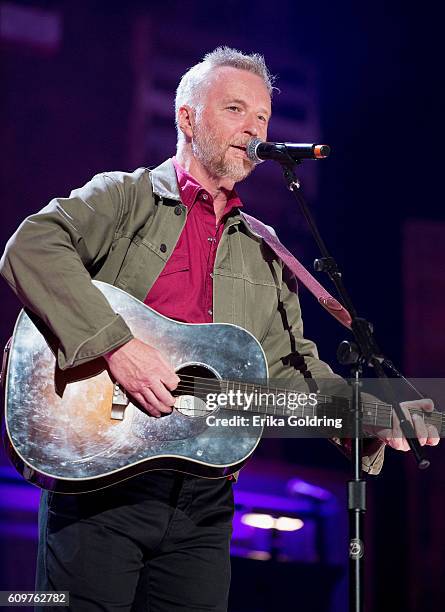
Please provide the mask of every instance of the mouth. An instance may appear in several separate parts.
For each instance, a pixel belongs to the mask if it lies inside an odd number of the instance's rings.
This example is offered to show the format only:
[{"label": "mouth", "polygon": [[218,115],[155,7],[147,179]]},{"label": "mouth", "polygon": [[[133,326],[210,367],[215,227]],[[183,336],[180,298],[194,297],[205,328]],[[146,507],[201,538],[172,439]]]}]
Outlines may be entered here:
[{"label": "mouth", "polygon": [[240,152],[240,154],[235,156],[236,158],[241,159],[244,161],[248,160],[248,158],[245,146],[235,145],[230,145],[229,149],[230,148],[231,148]]}]

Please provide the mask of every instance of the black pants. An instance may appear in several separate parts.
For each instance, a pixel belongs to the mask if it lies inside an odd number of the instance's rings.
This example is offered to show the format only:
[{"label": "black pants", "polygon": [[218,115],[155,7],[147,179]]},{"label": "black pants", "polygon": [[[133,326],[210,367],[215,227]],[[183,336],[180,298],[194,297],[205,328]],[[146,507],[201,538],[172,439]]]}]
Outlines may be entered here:
[{"label": "black pants", "polygon": [[141,612],[171,612],[226,611],[230,578],[230,562],[229,549],[234,507],[231,481],[225,480],[207,480],[174,472],[161,471],[145,474],[104,490],[80,495],[42,494],[39,518],[39,547],[36,590],[70,591],[70,609],[74,612],[116,611]]}]

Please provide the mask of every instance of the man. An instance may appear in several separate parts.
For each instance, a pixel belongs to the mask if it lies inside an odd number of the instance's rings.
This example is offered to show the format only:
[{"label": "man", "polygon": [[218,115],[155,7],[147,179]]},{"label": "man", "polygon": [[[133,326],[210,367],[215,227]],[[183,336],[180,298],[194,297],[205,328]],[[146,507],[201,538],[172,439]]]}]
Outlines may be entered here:
[{"label": "man", "polygon": [[[171,318],[194,323],[223,321],[244,326],[260,340],[267,358],[270,377],[298,381],[335,376],[328,365],[319,360],[315,344],[303,338],[301,316],[294,280],[277,258],[248,227],[238,212],[242,205],[234,189],[235,183],[247,177],[254,167],[245,154],[245,145],[253,136],[266,140],[271,111],[272,80],[261,56],[244,54],[228,48],[217,48],[183,76],[176,94],[176,116],[178,143],[176,156],[151,172],[141,168],[132,173],[103,173],[65,199],[55,199],[41,212],[28,218],[10,240],[2,261],[2,273],[24,304],[46,323],[59,340],[58,363],[62,370],[103,356],[112,375],[154,419],[171,412],[174,401],[172,393],[180,380],[169,364],[169,356],[133,337],[124,320],[113,312],[103,296],[91,282],[91,277],[117,285]],[[175,611],[226,610],[230,577],[229,546],[233,508],[232,485],[229,479],[207,480],[165,471],[140,476],[100,492],[76,496],[43,493],[40,514],[40,539],[37,588],[43,590],[69,590],[72,610],[136,610]],[[405,451],[406,443],[395,430],[382,432],[367,448],[363,467],[372,474],[382,469],[384,442]],[[414,422],[421,444],[437,444],[437,432],[419,420]],[[411,403],[426,410],[433,409],[430,400]]]}]

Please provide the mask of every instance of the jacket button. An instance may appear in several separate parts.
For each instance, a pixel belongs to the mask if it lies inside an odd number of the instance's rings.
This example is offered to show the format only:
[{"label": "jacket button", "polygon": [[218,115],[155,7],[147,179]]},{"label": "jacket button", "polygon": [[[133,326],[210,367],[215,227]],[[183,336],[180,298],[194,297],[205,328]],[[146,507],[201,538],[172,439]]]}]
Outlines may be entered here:
[{"label": "jacket button", "polygon": [[182,214],[182,210],[181,206],[177,205],[176,207],[175,205],[174,211],[177,216],[181,215]]},{"label": "jacket button", "polygon": [[163,254],[164,253],[167,251],[167,247],[166,244],[162,243],[160,246],[160,250]]}]

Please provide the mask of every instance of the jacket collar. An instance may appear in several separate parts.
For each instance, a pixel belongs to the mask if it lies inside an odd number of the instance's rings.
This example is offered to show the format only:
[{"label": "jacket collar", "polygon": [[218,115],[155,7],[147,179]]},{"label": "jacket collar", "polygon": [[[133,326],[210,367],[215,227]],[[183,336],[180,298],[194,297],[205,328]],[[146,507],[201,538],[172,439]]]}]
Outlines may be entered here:
[{"label": "jacket collar", "polygon": [[150,177],[153,193],[159,196],[159,197],[178,201],[181,201],[176,174],[172,159],[168,159],[154,169],[150,171]]},{"label": "jacket collar", "polygon": [[[150,171],[150,179],[152,186],[153,193],[160,197],[176,201],[181,201],[180,193],[173,161],[169,158],[157,167]],[[252,234],[258,238],[258,234],[255,233],[239,211],[237,212],[234,211],[227,223],[226,227],[242,222],[246,229]]]}]

